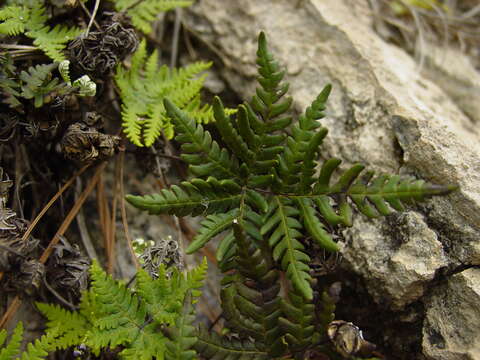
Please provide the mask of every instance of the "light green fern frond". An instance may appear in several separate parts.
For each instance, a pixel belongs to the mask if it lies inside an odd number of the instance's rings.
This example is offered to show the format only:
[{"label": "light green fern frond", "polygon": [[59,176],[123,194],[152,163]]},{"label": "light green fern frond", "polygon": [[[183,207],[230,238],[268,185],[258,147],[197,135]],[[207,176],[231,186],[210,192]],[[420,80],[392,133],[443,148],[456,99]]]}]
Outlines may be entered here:
[{"label": "light green fern frond", "polygon": [[127,137],[137,146],[151,146],[163,131],[168,138],[173,138],[173,128],[164,106],[163,99],[167,97],[178,107],[187,110],[194,118],[198,114],[199,122],[210,122],[212,114],[208,106],[201,106],[199,99],[199,93],[203,85],[205,76],[198,75],[210,67],[211,63],[198,62],[179,69],[170,70],[167,66],[159,66],[158,61],[158,53],[155,51],[148,56],[146,48],[146,41],[142,42],[132,58],[130,69],[119,66],[114,77],[119,88],[122,101],[122,118],[124,131]]},{"label": "light green fern frond", "polygon": [[47,26],[45,26],[37,30],[28,31],[24,34],[34,39],[33,44],[46,53],[49,57],[55,61],[61,61],[65,60],[65,56],[62,52],[67,42],[77,37],[81,32],[81,30],[77,28],[70,28],[61,25],[57,25],[52,29]]},{"label": "light green fern frond", "polygon": [[28,9],[24,7],[11,5],[13,6],[7,6],[1,9],[0,10],[0,21],[4,21],[0,25],[0,33],[9,35],[14,36],[24,32],[25,30],[25,24],[30,15]]},{"label": "light green fern frond", "polygon": [[60,25],[55,26],[53,29],[46,25],[48,18],[41,2],[37,2],[30,6],[26,4],[22,6],[7,6],[0,10],[0,21],[4,21],[0,25],[0,33],[10,35],[16,35],[23,33],[34,40],[33,44],[46,53],[49,57],[55,61],[61,61],[66,59],[62,52],[67,42],[73,39],[81,33],[81,29],[75,27],[71,28]]},{"label": "light green fern frond", "polygon": [[151,22],[155,20],[159,13],[180,7],[186,7],[191,5],[194,1],[170,0],[146,0],[139,2],[136,0],[114,0],[116,11],[127,11],[127,14],[132,18],[132,23],[136,28],[145,33],[148,34],[152,31]]},{"label": "light green fern frond", "polygon": [[[16,357],[19,355],[23,333],[23,325],[20,321],[16,327],[8,345],[0,349],[0,360],[10,360],[14,359],[29,360],[44,360],[49,354],[49,353],[55,350],[55,345],[57,340],[58,332],[56,328],[50,330],[40,338],[31,343],[28,343],[25,351],[21,353],[21,357]],[[6,330],[0,330],[0,347],[4,342],[7,335]]]},{"label": "light green fern frond", "polygon": [[[23,325],[20,321],[16,327],[12,336],[9,343],[0,350],[0,360],[8,360],[13,359],[13,357],[19,353],[22,340],[23,330]],[[0,346],[4,345],[7,335],[7,331],[4,329],[0,331]]]},{"label": "light green fern frond", "polygon": [[47,324],[47,332],[57,328],[59,335],[55,342],[55,347],[58,349],[65,349],[71,346],[81,343],[84,338],[86,333],[91,329],[92,324],[81,312],[72,312],[60,307],[61,306],[42,303],[36,303],[37,307],[44,316],[48,319]]}]

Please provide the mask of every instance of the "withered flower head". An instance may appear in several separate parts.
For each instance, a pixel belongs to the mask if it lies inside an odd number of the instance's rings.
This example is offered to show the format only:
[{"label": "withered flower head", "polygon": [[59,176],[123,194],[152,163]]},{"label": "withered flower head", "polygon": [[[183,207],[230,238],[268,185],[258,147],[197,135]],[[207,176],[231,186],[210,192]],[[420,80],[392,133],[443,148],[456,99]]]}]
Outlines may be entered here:
[{"label": "withered flower head", "polygon": [[107,24],[103,25],[101,31],[91,32],[85,37],[80,36],[71,42],[69,46],[70,56],[73,59],[72,64],[79,65],[83,72],[92,73],[101,77],[109,73],[115,66],[119,62],[136,49],[138,44],[138,39],[133,29],[129,28],[125,28],[118,22],[110,22]]},{"label": "withered flower head", "polygon": [[68,294],[70,299],[80,299],[81,291],[87,289],[88,273],[90,265],[89,259],[81,253],[77,245],[70,245],[63,236],[60,243],[54,247],[55,249],[47,264],[47,275],[46,277],[49,284],[63,294]]},{"label": "withered flower head", "polygon": [[99,132],[96,128],[90,127],[84,123],[78,122],[69,126],[60,142],[60,150],[66,158],[81,163],[90,163],[99,160],[104,160],[114,155],[120,144],[120,137]]},{"label": "withered flower head", "polygon": [[183,267],[179,250],[178,242],[174,240],[171,235],[152,244],[143,245],[144,241],[143,240],[137,240],[136,249],[141,249],[141,253],[139,259],[144,269],[154,278],[158,278],[158,268],[161,264],[165,264],[167,268],[170,267],[176,267],[181,270]]}]

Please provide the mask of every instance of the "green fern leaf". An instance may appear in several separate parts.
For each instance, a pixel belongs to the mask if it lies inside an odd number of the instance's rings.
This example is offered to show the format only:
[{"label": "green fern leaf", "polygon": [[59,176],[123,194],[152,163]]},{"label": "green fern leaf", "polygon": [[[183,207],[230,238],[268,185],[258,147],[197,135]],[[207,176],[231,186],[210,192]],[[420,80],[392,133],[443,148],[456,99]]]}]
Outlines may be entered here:
[{"label": "green fern leaf", "polygon": [[289,345],[289,347],[293,353],[297,352],[301,352],[312,344],[317,343],[320,339],[320,335],[315,330],[315,305],[310,301],[305,301],[304,297],[294,291],[290,291],[288,295],[288,301],[286,300],[282,301],[283,316],[278,319],[280,327],[282,328],[284,335],[284,339]]},{"label": "green fern leaf", "polygon": [[59,62],[65,60],[65,56],[62,52],[66,43],[76,38],[81,33],[81,29],[75,28],[70,28],[61,25],[57,25],[52,29],[46,26],[38,30],[30,30],[24,34],[34,39],[33,44],[43,51],[53,60]]},{"label": "green fern leaf", "polygon": [[221,337],[215,333],[209,333],[205,328],[199,328],[198,339],[194,347],[197,352],[203,357],[207,359],[230,360],[241,360],[245,359],[258,360],[266,360],[271,359],[270,355],[257,344],[247,341],[243,341],[232,338],[230,339]]},{"label": "green fern leaf", "polygon": [[119,88],[122,101],[122,126],[127,137],[137,146],[151,146],[163,131],[168,138],[173,138],[173,128],[164,106],[163,99],[167,97],[178,107],[186,109],[195,117],[198,113],[202,122],[207,122],[208,108],[202,107],[199,100],[199,93],[203,85],[205,76],[198,75],[210,67],[211,63],[198,62],[177,70],[171,70],[166,66],[158,66],[158,54],[155,50],[151,55],[147,54],[145,39],[133,55],[130,69],[120,66],[116,69],[115,80]]},{"label": "green fern leaf", "polygon": [[194,1],[170,0],[145,0],[140,3],[135,0],[114,0],[117,11],[123,11],[127,10],[127,14],[131,17],[133,25],[142,32],[148,34],[152,31],[151,24],[157,17],[159,13],[180,7],[186,7],[191,5]]},{"label": "green fern leaf", "polygon": [[190,244],[186,250],[187,254],[193,253],[202,247],[212,238],[223,231],[224,231],[232,225],[232,221],[238,216],[238,211],[239,210],[235,209],[225,214],[213,215],[209,215],[201,224],[201,229]]},{"label": "green fern leaf", "polygon": [[[9,360],[13,359],[15,355],[16,355],[20,352],[20,348],[22,340],[23,330],[23,325],[20,321],[15,328],[15,329],[9,343],[5,346],[1,348],[0,353],[0,360]],[[7,331],[3,329],[0,332],[0,346],[3,345],[7,336]]]},{"label": "green fern leaf", "polygon": [[81,343],[86,334],[91,328],[92,324],[81,313],[68,311],[56,305],[52,305],[43,303],[36,303],[37,307],[44,316],[48,318],[47,325],[47,332],[58,328],[60,336],[55,340],[55,347],[58,349],[66,349],[71,346]]},{"label": "green fern leaf", "polygon": [[209,132],[204,130],[202,125],[198,124],[192,119],[174,105],[169,99],[165,99],[165,107],[169,116],[174,122],[177,133],[176,140],[183,145],[181,147],[183,153],[181,156],[189,165],[190,171],[198,177],[215,176],[220,179],[224,178],[235,179],[238,175],[238,167],[229,153],[226,149],[221,149],[216,141],[213,141]]},{"label": "green fern leaf", "polygon": [[273,250],[273,258],[281,263],[282,267],[293,284],[302,295],[307,299],[312,299],[313,295],[309,281],[311,278],[309,274],[309,266],[307,265],[310,260],[309,256],[304,251],[304,245],[297,239],[302,236],[300,231],[302,227],[301,223],[296,218],[299,214],[299,210],[291,205],[287,200],[283,200],[279,197],[275,196],[270,204],[269,212],[265,216],[265,223],[261,229],[261,235],[269,235],[268,241]]},{"label": "green fern leaf", "polygon": [[50,64],[37,65],[28,69],[28,71],[21,71],[20,78],[23,82],[21,96],[27,99],[34,99],[34,104],[37,108],[42,106],[46,101],[49,94],[64,87],[61,83],[60,85],[58,78],[52,78],[52,71],[58,66],[54,63]]},{"label": "green fern leaf", "polygon": [[169,339],[166,344],[165,360],[191,360],[196,358],[196,351],[191,348],[197,343],[197,339],[194,334],[196,328],[192,325],[195,320],[194,310],[192,304],[192,295],[189,290],[185,296],[182,312],[177,318],[174,328],[167,328],[165,332]]},{"label": "green fern leaf", "polygon": [[153,319],[159,323],[166,324],[174,324],[175,321],[182,307],[186,293],[190,291],[193,297],[198,297],[201,293],[198,289],[203,286],[203,282],[206,275],[207,263],[205,258],[200,265],[193,269],[187,272],[186,276],[177,270],[173,268],[171,275],[167,275],[166,267],[162,264],[158,270],[158,278],[154,280],[144,271],[140,270],[137,274],[137,293],[144,299],[148,313]]},{"label": "green fern leaf", "polygon": [[104,272],[100,267],[97,262],[93,261],[91,269],[92,282],[92,289],[96,295],[95,299],[97,306],[101,307],[102,316],[99,316],[95,321],[94,325],[96,330],[87,334],[87,343],[94,349],[98,349],[109,346],[113,347],[126,343],[131,339],[135,339],[138,335],[139,330],[144,324],[146,313],[145,306],[140,302],[124,284],[115,281]]},{"label": "green fern leaf", "polygon": [[25,30],[25,25],[28,20],[30,16],[30,12],[27,8],[19,6],[12,5],[10,6],[6,6],[0,9],[0,21],[4,21],[0,25],[0,33],[9,35],[14,36],[23,33]]},{"label": "green fern leaf", "polygon": [[137,196],[127,195],[126,200],[136,207],[149,211],[152,214],[160,214],[164,213],[173,214],[177,216],[208,214],[230,210],[239,204],[241,197],[240,193],[241,189],[235,182],[227,180],[219,181],[211,176],[207,181],[199,179],[194,179],[189,182],[186,181],[181,183],[181,187],[174,185],[169,189],[162,189],[159,194],[144,196]]},{"label": "green fern leaf", "polygon": [[0,10],[0,20],[4,20],[0,25],[0,33],[11,35],[16,35],[23,33],[34,40],[33,43],[55,61],[64,61],[65,57],[62,51],[65,47],[65,44],[76,37],[81,33],[81,29],[77,28],[70,28],[59,25],[52,29],[49,26],[45,25],[48,18],[41,2],[36,2],[30,6],[26,5],[20,6],[8,6]]}]

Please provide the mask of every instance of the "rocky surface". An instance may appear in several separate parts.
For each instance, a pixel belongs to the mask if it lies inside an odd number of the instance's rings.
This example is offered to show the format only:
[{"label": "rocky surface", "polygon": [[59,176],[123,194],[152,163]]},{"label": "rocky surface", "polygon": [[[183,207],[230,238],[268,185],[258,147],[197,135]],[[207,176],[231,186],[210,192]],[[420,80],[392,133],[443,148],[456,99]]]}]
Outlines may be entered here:
[{"label": "rocky surface", "polygon": [[[371,13],[366,0],[263,0],[222,1],[200,0],[184,16],[185,24],[206,46],[222,59],[221,75],[232,89],[247,100],[254,89],[256,69],[255,64],[256,40],[259,30],[265,30],[271,49],[279,61],[286,66],[296,111],[301,111],[312,101],[326,83],[332,83],[334,88],[324,123],[330,130],[322,157],[337,156],[347,163],[362,162],[373,170],[418,176],[430,182],[442,184],[458,184],[461,190],[445,198],[436,198],[404,214],[369,222],[357,215],[353,228],[346,231],[342,250],[346,267],[362,278],[368,292],[378,306],[393,311],[400,311],[407,306],[425,303],[420,321],[412,328],[421,338],[423,321],[423,343],[418,345],[417,359],[422,354],[430,359],[474,359],[472,349],[478,349],[478,341],[471,336],[472,326],[466,326],[462,309],[469,309],[469,321],[480,323],[480,306],[475,308],[467,297],[456,295],[458,291],[469,291],[478,295],[479,271],[467,267],[480,266],[480,131],[473,118],[465,115],[476,111],[463,109],[433,79],[420,75],[413,59],[403,50],[383,41],[373,30]],[[456,304],[448,317],[440,316],[446,307],[439,299],[440,294]],[[427,336],[432,328],[441,333],[443,346],[434,346]],[[478,84],[480,76],[474,72],[469,76],[471,83]]]},{"label": "rocky surface", "polygon": [[454,275],[445,283],[435,289],[426,301],[427,308],[423,331],[423,349],[428,358],[443,360],[475,360],[480,358],[480,323],[478,319],[478,310],[480,302],[480,269],[469,269]]}]

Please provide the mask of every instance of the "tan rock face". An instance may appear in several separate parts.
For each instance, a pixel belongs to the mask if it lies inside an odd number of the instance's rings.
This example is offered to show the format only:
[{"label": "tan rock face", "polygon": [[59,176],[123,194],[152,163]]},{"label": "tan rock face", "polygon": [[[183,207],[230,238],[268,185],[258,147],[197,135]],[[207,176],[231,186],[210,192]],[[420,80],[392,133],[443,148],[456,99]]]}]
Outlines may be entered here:
[{"label": "tan rock face", "polygon": [[[374,301],[396,311],[412,303],[426,301],[428,322],[440,305],[430,294],[442,280],[450,285],[441,287],[460,310],[466,305],[471,320],[480,323],[480,306],[471,307],[464,296],[455,296],[465,282],[459,274],[449,278],[439,273],[450,273],[462,265],[480,265],[480,139],[480,130],[465,113],[458,105],[434,81],[436,76],[422,77],[413,59],[401,49],[383,41],[373,30],[371,13],[366,0],[262,0],[223,1],[203,0],[197,2],[185,16],[186,23],[205,41],[215,47],[217,53],[223,60],[222,75],[233,89],[246,99],[254,92],[256,71],[255,62],[256,39],[260,30],[265,30],[272,51],[281,64],[286,65],[291,94],[295,100],[295,109],[302,112],[327,83],[332,83],[333,91],[327,109],[328,117],[322,121],[329,129],[322,157],[341,157],[347,164],[362,162],[375,171],[413,175],[434,183],[459,185],[461,190],[445,198],[436,198],[417,208],[422,214],[411,211],[403,215],[372,221],[356,216],[353,228],[345,232],[346,238],[342,252],[348,267],[361,277]],[[452,316],[443,318],[448,325],[440,330],[446,346],[433,348],[425,339],[423,353],[433,359],[451,359],[442,355],[454,346],[458,359],[474,359],[467,353],[479,345],[469,334],[472,328],[458,326],[459,312],[452,312]],[[479,84],[480,75],[469,71],[471,84]],[[454,344],[463,343],[463,350]]]},{"label": "tan rock face", "polygon": [[480,269],[471,268],[453,276],[444,284],[435,289],[426,301],[426,316],[423,331],[423,345],[424,353],[429,359],[450,360],[475,360],[480,358],[480,323],[478,319],[478,315],[480,300]]}]

